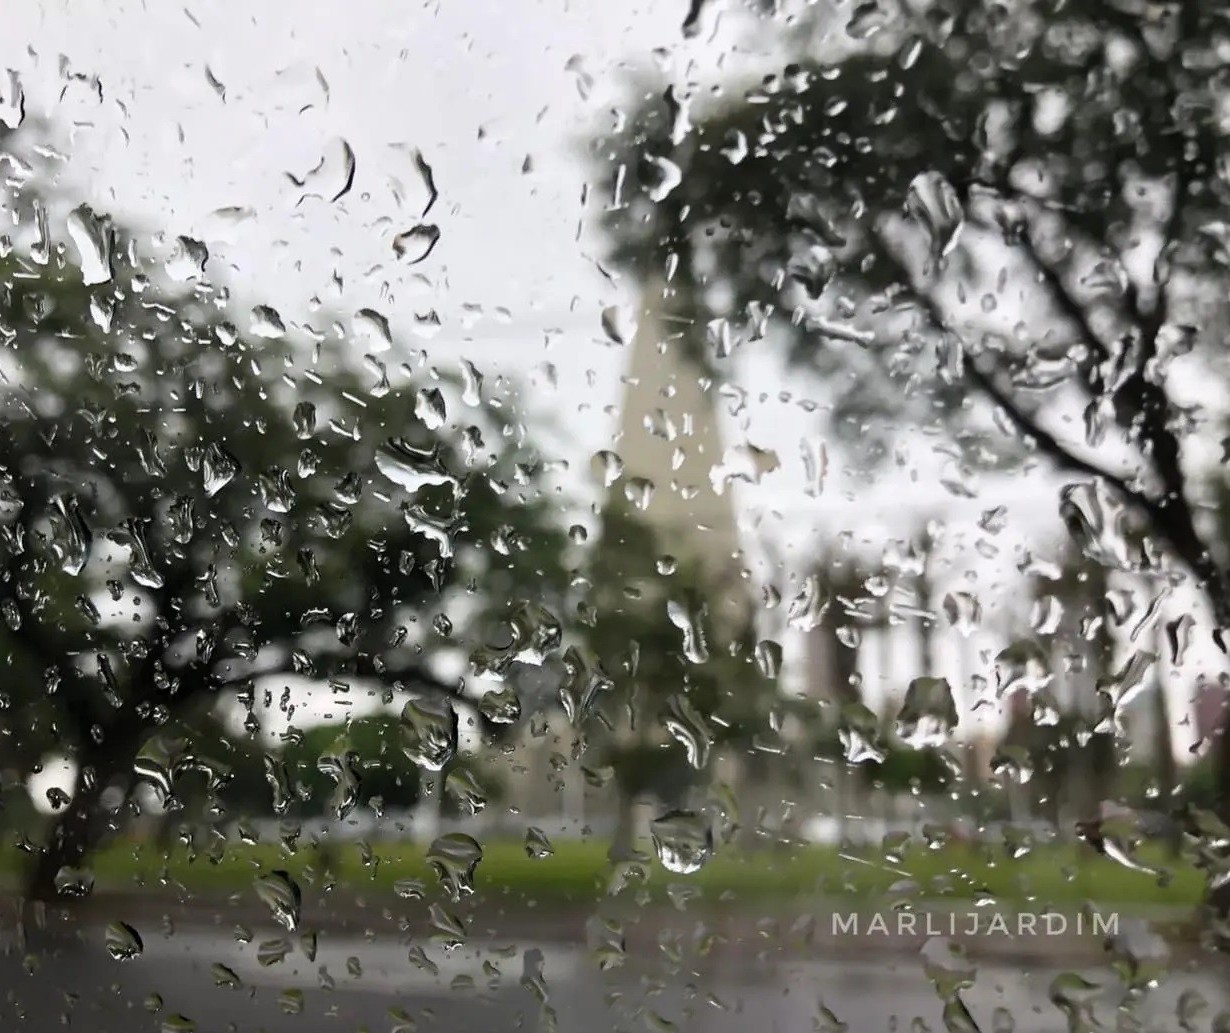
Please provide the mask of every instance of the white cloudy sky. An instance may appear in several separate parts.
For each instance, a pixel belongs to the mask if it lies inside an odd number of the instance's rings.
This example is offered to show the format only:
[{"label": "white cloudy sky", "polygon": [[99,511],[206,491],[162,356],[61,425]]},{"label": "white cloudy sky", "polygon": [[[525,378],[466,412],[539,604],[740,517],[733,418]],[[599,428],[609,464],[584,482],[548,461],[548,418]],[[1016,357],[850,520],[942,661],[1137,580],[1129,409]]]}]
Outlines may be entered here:
[{"label": "white cloudy sky", "polygon": [[[429,360],[441,366],[463,355],[482,367],[531,376],[530,403],[559,424],[561,457],[583,470],[590,452],[610,445],[624,354],[604,341],[598,318],[603,306],[632,300],[593,271],[601,246],[586,229],[602,199],[581,200],[587,172],[576,143],[588,129],[607,124],[620,77],[660,47],[678,83],[710,81],[719,64],[727,74],[756,66],[757,54],[737,51],[733,17],[714,1],[698,39],[682,39],[683,0],[604,4],[574,0],[475,0],[414,6],[382,0],[188,0],[188,4],[32,0],[7,5],[0,45],[0,65],[20,72],[30,112],[49,116],[64,135],[67,181],[98,209],[209,241],[213,264],[247,302],[272,304],[290,321],[309,318],[314,295],[338,313],[371,306],[389,316],[399,350],[425,347],[411,334],[410,313],[436,309],[445,326],[429,346]],[[1023,540],[1054,539],[1056,483],[1033,477],[987,484],[977,499],[960,501],[935,485],[942,462],[930,440],[910,445],[910,474],[890,471],[872,481],[843,470],[835,445],[828,489],[819,501],[804,494],[799,438],[817,434],[816,418],[797,405],[810,386],[792,375],[790,398],[778,397],[786,373],[773,357],[750,357],[739,368],[751,402],[729,435],[780,451],[783,468],[740,499],[745,526],[803,569],[815,558],[816,528],[849,528],[867,544],[907,533],[925,516],[941,515],[958,531],[954,575],[977,568],[981,591],[1003,594]],[[414,224],[423,198],[411,155],[417,147],[432,165],[441,195],[430,218],[442,228],[441,242],[427,261],[410,269],[394,260],[391,237]],[[308,171],[340,136],[357,156],[354,188],[340,202],[305,201],[283,173]],[[1012,514],[1001,563],[972,559],[978,513],[1005,504]],[[62,97],[61,54],[73,72],[100,78],[103,103],[79,86]],[[229,226],[210,214],[232,205],[252,209],[253,217]],[[545,362],[558,368],[557,387],[533,372]]]}]

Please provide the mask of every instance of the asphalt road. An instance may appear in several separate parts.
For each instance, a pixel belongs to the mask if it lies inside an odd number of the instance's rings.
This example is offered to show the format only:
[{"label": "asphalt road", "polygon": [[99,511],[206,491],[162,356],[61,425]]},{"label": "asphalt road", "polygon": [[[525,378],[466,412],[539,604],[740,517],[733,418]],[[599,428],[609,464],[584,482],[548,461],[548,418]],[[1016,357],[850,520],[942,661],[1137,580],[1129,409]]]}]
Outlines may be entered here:
[{"label": "asphalt road", "polygon": [[[322,934],[311,961],[293,935],[290,954],[271,962],[274,928],[258,929],[250,942],[241,942],[231,927],[141,930],[144,951],[130,962],[111,959],[102,927],[93,926],[35,944],[8,936],[0,963],[0,1031],[49,1031],[67,1028],[102,1033],[250,1031],[408,1033],[486,1033],[642,1030],[654,1033],[803,1033],[847,1028],[853,1032],[945,1028],[942,1002],[918,955],[852,959],[836,956],[759,962],[731,955],[700,957],[688,933],[605,972],[588,946],[547,942],[470,943],[450,951],[431,941],[416,941],[426,960],[410,961],[411,941],[386,934]],[[1056,968],[982,962],[961,998],[979,1030],[1022,1033],[1068,1029],[1066,1018],[1047,997]],[[1166,974],[1158,988],[1142,995],[1132,1008],[1141,1030],[1209,1030],[1219,1010],[1230,1009],[1230,978],[1225,967],[1211,960]],[[1109,967],[1080,970],[1102,989],[1089,992],[1104,1028],[1113,1030],[1125,994],[1121,980]]]}]

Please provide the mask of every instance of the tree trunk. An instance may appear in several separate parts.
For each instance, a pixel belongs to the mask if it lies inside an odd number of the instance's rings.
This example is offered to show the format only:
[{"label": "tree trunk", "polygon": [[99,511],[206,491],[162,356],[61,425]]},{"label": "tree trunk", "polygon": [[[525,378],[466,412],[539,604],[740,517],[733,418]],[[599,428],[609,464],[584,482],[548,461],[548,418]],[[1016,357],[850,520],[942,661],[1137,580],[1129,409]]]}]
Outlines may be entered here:
[{"label": "tree trunk", "polygon": [[59,898],[55,877],[64,868],[78,868],[101,837],[103,830],[103,820],[99,812],[101,799],[109,780],[102,774],[91,778],[83,766],[78,773],[71,803],[54,821],[47,843],[38,855],[28,873],[25,889],[26,899],[49,901]]},{"label": "tree trunk", "polygon": [[101,744],[87,738],[75,757],[78,767],[72,800],[54,821],[44,847],[28,870],[24,890],[25,899],[47,901],[65,899],[56,886],[56,876],[64,868],[79,868],[108,830],[107,816],[101,809],[102,796],[112,783],[131,774],[133,760],[140,741],[143,725],[134,718],[110,731]]},{"label": "tree trunk", "polygon": [[636,800],[634,796],[621,790],[618,795],[618,808],[615,827],[608,856],[614,862],[625,860],[631,857],[634,851],[636,830],[635,811]]}]

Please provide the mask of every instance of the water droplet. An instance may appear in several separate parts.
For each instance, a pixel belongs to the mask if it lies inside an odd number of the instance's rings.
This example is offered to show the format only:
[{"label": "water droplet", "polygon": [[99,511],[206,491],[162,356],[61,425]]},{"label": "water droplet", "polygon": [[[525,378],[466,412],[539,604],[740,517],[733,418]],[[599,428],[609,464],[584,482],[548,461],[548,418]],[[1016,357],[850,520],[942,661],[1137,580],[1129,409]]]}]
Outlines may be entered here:
[{"label": "water droplet", "polygon": [[195,1021],[181,1014],[174,1014],[163,1020],[161,1027],[161,1033],[196,1033],[198,1027]]},{"label": "water droplet", "polygon": [[447,420],[447,409],[443,395],[438,388],[427,388],[419,391],[416,396],[415,403],[415,415],[431,430],[442,428]]},{"label": "water droplet", "polygon": [[178,236],[171,254],[166,263],[167,276],[174,282],[183,283],[195,279],[199,280],[204,279],[209,254],[207,246],[202,242],[186,236]]},{"label": "water droplet", "polygon": [[10,130],[15,130],[24,122],[25,112],[25,96],[23,87],[16,71],[9,69],[6,73],[7,84],[0,78],[0,123]]},{"label": "water droplet", "polygon": [[162,588],[165,583],[164,578],[154,567],[146,539],[146,530],[145,521],[134,518],[127,518],[120,527],[109,532],[107,537],[112,541],[128,549],[130,555],[129,572],[135,582],[144,587],[154,589]]},{"label": "water droplet", "polygon": [[61,867],[57,872],[54,878],[54,885],[59,896],[69,898],[83,898],[88,896],[93,892],[95,881],[94,873],[88,870],[66,865]]},{"label": "water droplet", "polygon": [[604,308],[601,313],[600,321],[602,329],[605,335],[612,343],[622,346],[632,339],[634,331],[628,324],[628,320],[619,306],[612,305]]},{"label": "water droplet", "polygon": [[107,217],[98,215],[87,205],[83,204],[72,210],[67,219],[67,230],[77,250],[84,284],[91,286],[110,281],[113,275],[114,232]]},{"label": "water droplet", "polygon": [[697,770],[703,769],[707,763],[710,746],[713,740],[713,732],[705,720],[686,697],[681,694],[676,694],[668,701],[666,714],[663,719],[666,729],[671,736],[684,747],[686,757],[690,765]]},{"label": "water droplet", "polygon": [[654,482],[650,479],[642,477],[629,478],[625,485],[625,497],[629,503],[639,510],[646,511],[650,506],[655,490]]},{"label": "water droplet", "polygon": [[607,450],[601,450],[594,454],[593,465],[600,477],[604,488],[608,488],[623,475],[624,464],[622,458],[615,452]]},{"label": "water droplet", "polygon": [[655,204],[663,201],[682,183],[682,171],[677,164],[665,157],[652,156],[645,159],[646,171],[646,194]]},{"label": "water droplet", "polygon": [[977,630],[982,621],[982,608],[979,599],[974,594],[963,592],[946,593],[943,602],[943,611],[950,625],[961,635],[967,638]]},{"label": "water droplet", "polygon": [[337,138],[328,143],[318,163],[300,178],[289,172],[286,173],[286,178],[300,190],[297,205],[312,198],[335,202],[345,195],[352,187],[356,171],[356,158],[353,150],[345,139]]},{"label": "water droplet", "polygon": [[962,991],[973,987],[977,973],[976,967],[968,957],[963,946],[945,937],[932,937],[926,941],[919,952],[925,974],[934,984],[937,994],[944,1000],[951,999]]},{"label": "water droplet", "polygon": [[74,576],[79,575],[88,561],[93,535],[81,511],[75,494],[56,495],[51,502],[55,511],[51,517],[52,534],[49,543],[49,551],[64,572]]},{"label": "water droplet", "polygon": [[1210,1007],[1208,1000],[1197,990],[1193,988],[1187,988],[1180,993],[1176,1006],[1176,1015],[1181,1029],[1185,1031],[1195,1031],[1200,1023],[1208,1012]]},{"label": "water droplet", "polygon": [[541,859],[554,855],[554,849],[545,833],[540,829],[534,826],[529,826],[526,831],[524,845],[526,855],[533,859]]},{"label": "water droplet", "polygon": [[626,960],[626,941],[622,927],[616,920],[597,915],[591,915],[586,921],[586,937],[588,949],[601,971],[608,971],[622,966]]},{"label": "water droplet", "polygon": [[964,212],[955,190],[946,178],[939,172],[932,171],[919,174],[912,180],[908,189],[905,206],[907,215],[919,223],[927,235],[932,262],[937,264],[954,250],[964,222]]},{"label": "water droplet", "polygon": [[426,854],[426,860],[439,879],[451,899],[456,903],[463,896],[473,894],[476,868],[484,856],[480,844],[472,837],[463,833],[450,833],[439,837],[430,844]]},{"label": "water droplet", "polygon": [[383,353],[391,348],[393,341],[390,325],[386,316],[372,308],[361,308],[352,317],[352,330],[365,351],[376,354]]},{"label": "water droplet", "polygon": [[727,131],[719,151],[723,157],[733,165],[738,165],[746,158],[749,152],[747,137],[741,130],[732,129]]},{"label": "water droplet", "polygon": [[791,628],[802,631],[812,631],[821,624],[829,604],[829,595],[822,585],[818,574],[812,574],[805,579],[799,592],[790,604],[787,613],[787,623]]},{"label": "water droplet", "polygon": [[359,801],[360,779],[357,769],[358,755],[344,734],[326,751],[317,758],[317,769],[328,777],[334,786],[327,807],[337,821],[343,821],[353,810]]},{"label": "water droplet", "polygon": [[783,659],[783,649],[780,643],[773,640],[766,639],[758,642],[754,650],[754,658],[757,668],[764,677],[770,679],[775,679],[779,676]]},{"label": "water droplet", "polygon": [[293,946],[289,939],[282,937],[263,941],[258,945],[257,956],[258,963],[263,967],[269,967],[283,961],[293,950]]},{"label": "water droplet", "polygon": [[314,436],[316,425],[316,406],[310,402],[300,402],[295,407],[292,418],[293,424],[297,437],[301,440],[306,440]]},{"label": "water droplet", "polygon": [[878,0],[863,0],[854,9],[846,26],[846,34],[852,39],[861,41],[869,39],[884,29],[891,19],[890,14],[883,8]]},{"label": "water droplet", "polygon": [[441,229],[433,224],[419,224],[396,235],[393,239],[392,247],[396,257],[412,265],[425,261],[431,254],[441,238]]},{"label": "water droplet", "polygon": [[242,979],[233,969],[221,963],[213,963],[210,968],[210,973],[215,985],[220,988],[237,989],[242,986]]},{"label": "water droplet", "polygon": [[1084,555],[1095,562],[1112,569],[1129,570],[1132,565],[1129,559],[1129,548],[1125,534],[1126,508],[1113,497],[1101,480],[1068,485],[1061,490],[1059,513],[1068,531]]},{"label": "water droplet", "polygon": [[463,382],[462,399],[463,404],[474,407],[481,405],[481,391],[483,383],[483,376],[471,361],[462,359],[459,364]]},{"label": "water droplet", "polygon": [[479,711],[486,720],[492,723],[505,725],[514,724],[521,718],[521,703],[516,691],[511,687],[505,687],[484,694],[479,701]]},{"label": "water droplet", "polygon": [[434,443],[428,448],[418,448],[403,438],[390,438],[376,450],[375,462],[378,469],[386,478],[408,491],[414,492],[423,487],[433,485],[458,485],[458,480],[446,470],[439,443]]},{"label": "water droplet", "polygon": [[853,701],[845,704],[841,710],[838,735],[847,763],[858,764],[870,762],[877,763],[884,760],[885,752],[877,743],[879,735],[879,721],[875,713],[862,702]]},{"label": "water droplet", "polygon": [[258,485],[264,505],[272,512],[285,514],[290,512],[294,505],[296,493],[290,479],[290,473],[282,467],[272,467],[258,476]]},{"label": "water droplet", "polygon": [[136,959],[143,953],[144,947],[142,939],[134,927],[126,923],[117,921],[108,924],[105,934],[106,948],[111,957],[118,961],[130,961]]},{"label": "water droplet", "polygon": [[279,313],[270,306],[259,305],[252,308],[250,326],[252,334],[263,339],[274,340],[281,338],[286,332],[286,327]]},{"label": "water droplet", "polygon": [[1031,640],[1018,640],[1001,651],[996,658],[997,695],[1001,698],[1019,689],[1032,693],[1042,690],[1050,683],[1052,675],[1046,653],[1039,644]]},{"label": "water droplet", "polygon": [[1033,764],[1028,749],[1019,745],[1005,744],[999,746],[990,763],[990,769],[993,774],[1002,779],[1008,779],[1019,784],[1027,784],[1033,776]]},{"label": "water droplet", "polygon": [[289,931],[294,931],[299,923],[302,898],[300,887],[286,870],[276,870],[267,874],[257,877],[254,884],[258,897],[269,908],[274,919]]},{"label": "water droplet", "polygon": [[686,659],[693,664],[703,664],[708,661],[709,655],[705,632],[703,625],[703,609],[693,609],[675,600],[669,600],[667,604],[668,616],[672,624],[683,633],[682,650]]},{"label": "water droplet", "polygon": [[239,462],[231,453],[217,443],[211,443],[205,450],[201,460],[204,488],[207,496],[212,497],[216,495],[231,482],[240,470]]},{"label": "water droplet", "polygon": [[736,481],[753,484],[759,484],[764,476],[780,469],[780,461],[776,452],[747,443],[743,443],[727,449],[720,464],[713,466],[710,471],[710,482],[715,493],[721,495],[729,483]]},{"label": "water droplet", "polygon": [[692,874],[700,870],[712,856],[714,845],[712,826],[708,816],[700,812],[677,810],[668,812],[650,823],[651,838],[657,855],[663,867],[674,874]]},{"label": "water droplet", "polygon": [[897,718],[897,732],[901,739],[914,748],[937,747],[944,745],[949,739],[958,722],[958,712],[951,688],[946,679],[934,677],[920,677],[911,681],[907,689],[906,696]]},{"label": "water droplet", "polygon": [[406,756],[415,764],[429,771],[441,771],[456,752],[458,735],[458,718],[450,700],[444,697],[429,697],[425,696],[408,701],[401,712],[401,745]]},{"label": "water droplet", "polygon": [[476,815],[482,812],[487,804],[486,790],[479,784],[472,771],[467,768],[454,767],[447,775],[445,781],[445,792],[455,803],[462,814]]}]

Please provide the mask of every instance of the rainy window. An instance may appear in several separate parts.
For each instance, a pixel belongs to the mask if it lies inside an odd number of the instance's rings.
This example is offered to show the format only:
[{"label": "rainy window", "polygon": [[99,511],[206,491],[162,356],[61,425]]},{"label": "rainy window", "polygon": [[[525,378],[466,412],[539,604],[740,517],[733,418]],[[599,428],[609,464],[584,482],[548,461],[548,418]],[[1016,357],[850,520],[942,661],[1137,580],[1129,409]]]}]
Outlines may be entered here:
[{"label": "rainy window", "polygon": [[1230,0],[646,0],[641,4],[206,3],[69,5],[31,0],[4,14],[0,61],[0,1029],[610,1031],[726,1033],[758,1022],[779,1030],[1230,1030],[1230,147]]}]

